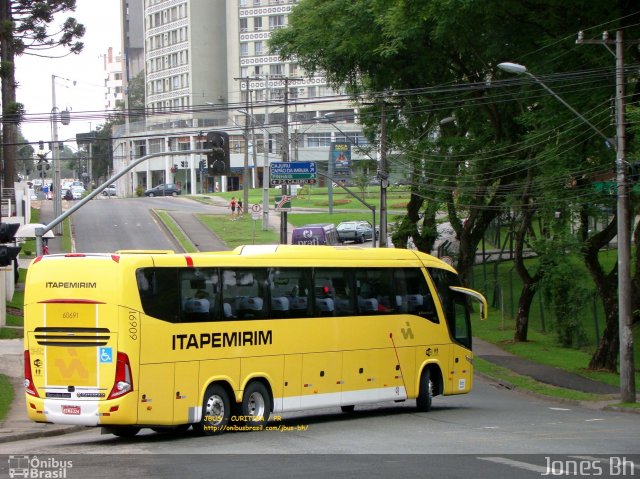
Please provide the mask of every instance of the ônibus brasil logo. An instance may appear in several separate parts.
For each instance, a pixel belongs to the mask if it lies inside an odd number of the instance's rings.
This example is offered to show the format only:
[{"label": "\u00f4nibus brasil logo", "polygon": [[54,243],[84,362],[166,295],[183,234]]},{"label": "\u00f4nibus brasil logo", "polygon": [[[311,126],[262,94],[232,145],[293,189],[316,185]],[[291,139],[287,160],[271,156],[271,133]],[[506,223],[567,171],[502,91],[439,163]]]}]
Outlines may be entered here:
[{"label": "\u00f4nibus brasil logo", "polygon": [[17,477],[45,479],[63,479],[67,478],[67,470],[73,467],[72,460],[60,460],[52,457],[42,458],[35,456],[31,457],[27,455],[10,455],[8,460],[9,466],[9,477],[13,478]]}]

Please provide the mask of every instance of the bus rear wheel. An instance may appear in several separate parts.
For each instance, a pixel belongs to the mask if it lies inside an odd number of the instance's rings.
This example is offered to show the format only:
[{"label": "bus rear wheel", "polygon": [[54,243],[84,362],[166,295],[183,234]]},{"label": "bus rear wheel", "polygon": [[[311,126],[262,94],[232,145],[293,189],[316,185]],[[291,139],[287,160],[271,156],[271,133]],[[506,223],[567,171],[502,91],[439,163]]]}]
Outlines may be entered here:
[{"label": "bus rear wheel", "polygon": [[242,408],[242,416],[249,418],[248,423],[252,426],[265,426],[268,421],[272,407],[272,399],[267,387],[261,381],[253,381],[246,387],[243,395]]},{"label": "bus rear wheel", "polygon": [[193,425],[194,429],[198,433],[209,436],[220,434],[224,431],[229,421],[231,413],[230,401],[226,390],[220,385],[215,384],[208,387],[203,399],[202,413],[202,417],[199,423]]},{"label": "bus rear wheel", "polygon": [[416,399],[416,405],[418,410],[423,412],[427,412],[431,410],[433,393],[433,382],[431,381],[429,369],[425,368],[423,371],[420,381],[419,389],[419,393]]}]

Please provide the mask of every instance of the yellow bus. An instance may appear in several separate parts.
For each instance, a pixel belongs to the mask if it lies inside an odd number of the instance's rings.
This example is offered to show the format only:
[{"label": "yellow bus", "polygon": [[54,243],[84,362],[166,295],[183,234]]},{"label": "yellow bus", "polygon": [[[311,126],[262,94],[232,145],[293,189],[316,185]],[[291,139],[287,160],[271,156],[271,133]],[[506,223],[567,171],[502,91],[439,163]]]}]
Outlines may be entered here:
[{"label": "yellow bus", "polygon": [[264,245],[239,247],[229,252],[178,254],[168,251],[121,251],[111,254],[46,255],[35,259],[28,269],[25,294],[25,381],[27,413],[32,421],[106,427],[108,432],[121,436],[135,435],[142,427],[186,429],[190,426],[208,436],[234,427],[269,428],[268,419],[286,412],[340,406],[345,413],[370,402],[415,400],[419,410],[429,411],[433,395],[467,394],[472,388],[473,369],[469,297],[480,301],[483,320],[487,313],[486,299],[477,292],[461,287],[454,269],[437,258],[414,251],[398,249],[365,249],[357,247]]}]

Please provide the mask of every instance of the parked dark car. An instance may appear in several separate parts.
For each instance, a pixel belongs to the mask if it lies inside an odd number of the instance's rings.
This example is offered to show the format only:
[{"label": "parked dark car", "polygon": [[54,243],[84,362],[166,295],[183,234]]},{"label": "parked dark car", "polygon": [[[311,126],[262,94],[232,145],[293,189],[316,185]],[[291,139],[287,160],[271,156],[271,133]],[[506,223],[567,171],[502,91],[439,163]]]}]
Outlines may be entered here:
[{"label": "parked dark car", "polygon": [[181,189],[175,184],[161,184],[145,191],[143,195],[151,197],[158,196],[175,196],[181,194]]},{"label": "parked dark car", "polygon": [[[373,226],[367,221],[346,221],[340,223],[337,227],[337,231],[341,242],[348,241],[353,241],[362,243],[373,238]],[[376,238],[379,238],[379,232],[376,230]]]}]

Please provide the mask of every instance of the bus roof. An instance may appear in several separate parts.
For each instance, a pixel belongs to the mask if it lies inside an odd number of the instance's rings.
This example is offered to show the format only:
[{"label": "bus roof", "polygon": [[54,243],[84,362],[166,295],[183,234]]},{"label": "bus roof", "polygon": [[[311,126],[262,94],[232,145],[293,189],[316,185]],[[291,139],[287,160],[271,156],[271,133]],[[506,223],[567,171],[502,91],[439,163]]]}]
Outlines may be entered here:
[{"label": "bus roof", "polygon": [[85,254],[79,253],[63,255],[51,255],[40,257],[37,262],[43,261],[87,258],[101,259],[109,258],[115,262],[144,265],[150,260],[157,266],[187,266],[198,267],[224,265],[235,266],[246,266],[248,259],[254,259],[264,266],[275,260],[280,265],[312,266],[316,264],[325,266],[332,265],[355,265],[359,262],[365,263],[373,261],[387,267],[414,262],[416,266],[421,264],[427,267],[435,267],[456,273],[455,269],[443,261],[433,256],[413,250],[390,248],[364,248],[356,246],[282,245],[246,245],[225,251],[189,253],[174,253],[164,250],[120,250],[114,253],[95,253]]}]

